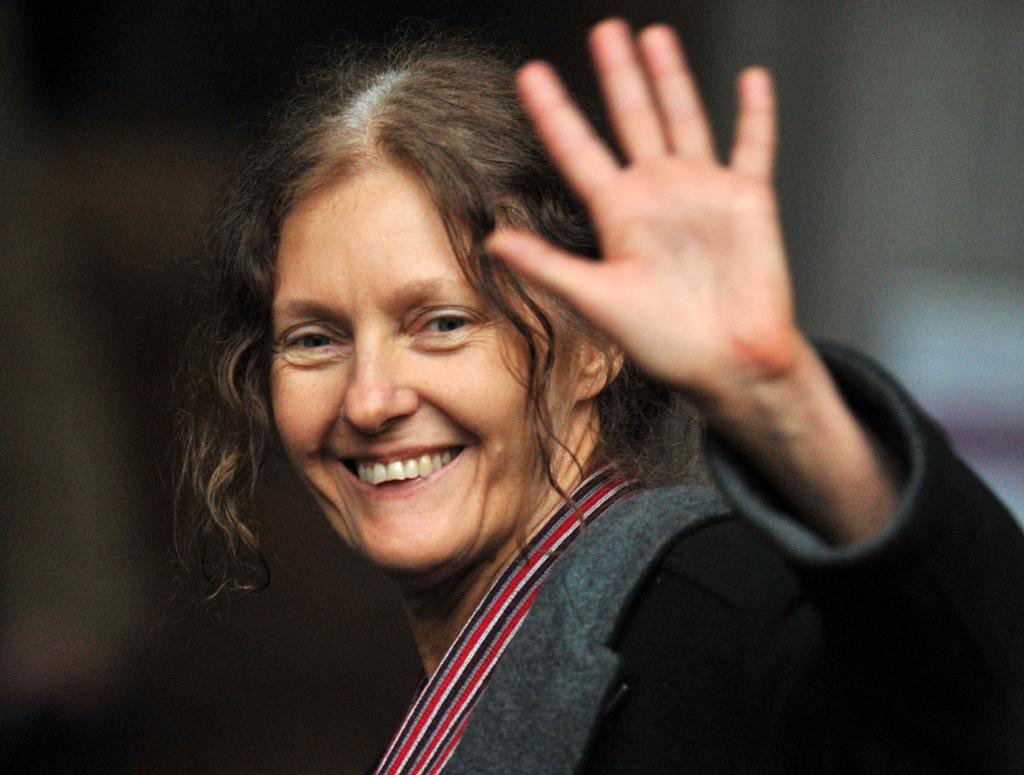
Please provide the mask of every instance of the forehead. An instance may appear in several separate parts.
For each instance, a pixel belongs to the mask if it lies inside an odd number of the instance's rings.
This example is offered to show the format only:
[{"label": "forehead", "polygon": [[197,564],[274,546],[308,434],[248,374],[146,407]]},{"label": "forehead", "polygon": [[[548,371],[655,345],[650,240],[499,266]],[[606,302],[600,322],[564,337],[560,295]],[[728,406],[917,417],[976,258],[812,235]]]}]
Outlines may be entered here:
[{"label": "forehead", "polygon": [[373,167],[302,199],[283,223],[277,258],[277,288],[274,308],[291,297],[339,291],[348,296],[401,286],[409,293],[430,293],[469,286],[456,258],[439,211],[415,177],[395,167],[381,165]]}]

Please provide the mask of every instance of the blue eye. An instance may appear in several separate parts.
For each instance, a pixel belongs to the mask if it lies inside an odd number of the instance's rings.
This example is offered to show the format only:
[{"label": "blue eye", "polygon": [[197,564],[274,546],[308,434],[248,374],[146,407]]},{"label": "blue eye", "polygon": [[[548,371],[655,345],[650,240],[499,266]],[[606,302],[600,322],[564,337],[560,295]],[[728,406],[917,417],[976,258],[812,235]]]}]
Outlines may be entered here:
[{"label": "blue eye", "polygon": [[331,344],[331,340],[326,336],[316,333],[309,333],[301,336],[294,340],[292,344],[301,348],[310,349],[325,347]]},{"label": "blue eye", "polygon": [[448,317],[439,317],[429,321],[428,326],[433,332],[440,333],[448,333],[459,329],[466,325],[467,321],[463,318],[447,316]]}]

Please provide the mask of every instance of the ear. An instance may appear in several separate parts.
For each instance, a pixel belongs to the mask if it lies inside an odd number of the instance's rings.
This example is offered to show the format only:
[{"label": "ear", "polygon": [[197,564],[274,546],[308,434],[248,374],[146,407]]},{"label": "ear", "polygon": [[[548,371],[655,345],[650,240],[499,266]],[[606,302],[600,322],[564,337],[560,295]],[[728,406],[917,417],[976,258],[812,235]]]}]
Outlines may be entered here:
[{"label": "ear", "polygon": [[577,404],[593,400],[617,377],[624,364],[624,355],[619,347],[609,344],[602,345],[588,341],[581,344],[576,357],[576,385],[574,398]]}]

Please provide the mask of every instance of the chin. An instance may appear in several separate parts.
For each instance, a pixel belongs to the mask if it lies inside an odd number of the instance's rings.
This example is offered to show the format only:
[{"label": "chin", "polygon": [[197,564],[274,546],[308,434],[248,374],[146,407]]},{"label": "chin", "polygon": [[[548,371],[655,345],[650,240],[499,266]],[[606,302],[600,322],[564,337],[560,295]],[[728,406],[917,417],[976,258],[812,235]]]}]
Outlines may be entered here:
[{"label": "chin", "polygon": [[421,589],[440,584],[463,571],[468,564],[465,557],[448,547],[429,546],[410,538],[404,541],[390,541],[385,545],[367,546],[357,547],[357,550],[389,577],[404,589]]}]

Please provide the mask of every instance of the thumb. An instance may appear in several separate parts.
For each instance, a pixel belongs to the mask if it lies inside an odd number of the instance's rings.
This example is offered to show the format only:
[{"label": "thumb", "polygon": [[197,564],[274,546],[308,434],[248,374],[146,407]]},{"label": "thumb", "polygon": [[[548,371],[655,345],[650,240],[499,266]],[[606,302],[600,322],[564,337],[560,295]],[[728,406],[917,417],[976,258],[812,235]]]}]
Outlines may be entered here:
[{"label": "thumb", "polygon": [[586,308],[588,292],[595,284],[595,270],[599,269],[595,263],[555,247],[542,238],[527,232],[499,228],[487,239],[485,246],[488,251],[502,260],[528,280],[532,281],[562,297],[578,309]]}]

